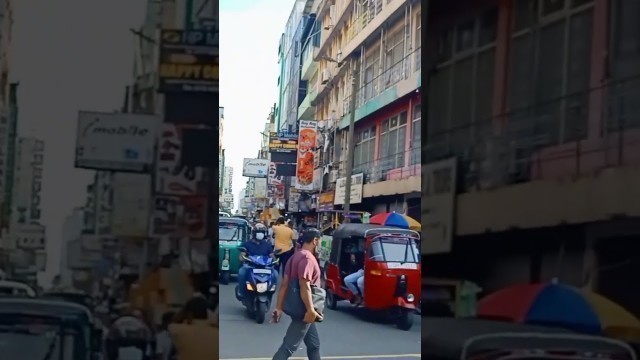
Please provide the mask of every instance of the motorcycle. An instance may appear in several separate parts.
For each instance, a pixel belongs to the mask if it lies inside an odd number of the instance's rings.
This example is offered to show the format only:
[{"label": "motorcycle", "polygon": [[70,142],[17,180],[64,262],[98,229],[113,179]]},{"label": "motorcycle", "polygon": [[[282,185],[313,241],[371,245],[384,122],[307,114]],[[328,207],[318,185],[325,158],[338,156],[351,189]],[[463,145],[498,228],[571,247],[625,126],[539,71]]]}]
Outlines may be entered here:
[{"label": "motorcycle", "polygon": [[[236,288],[236,297],[247,309],[250,315],[255,319],[257,323],[262,324],[265,320],[266,313],[269,311],[272,299],[277,287],[277,277],[274,271],[274,267],[279,261],[268,256],[243,256],[243,260],[249,265],[248,276],[246,284],[239,284]],[[238,286],[246,286],[246,297],[241,296]]]}]

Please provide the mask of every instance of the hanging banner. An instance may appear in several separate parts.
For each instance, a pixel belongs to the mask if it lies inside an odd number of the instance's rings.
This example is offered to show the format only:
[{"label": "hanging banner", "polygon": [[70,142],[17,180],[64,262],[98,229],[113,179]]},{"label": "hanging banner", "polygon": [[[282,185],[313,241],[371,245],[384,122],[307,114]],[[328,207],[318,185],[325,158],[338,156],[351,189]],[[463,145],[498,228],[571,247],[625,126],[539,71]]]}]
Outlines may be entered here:
[{"label": "hanging banner", "polygon": [[207,201],[206,197],[187,197],[167,196],[161,195],[154,198],[154,204],[152,222],[153,220],[153,228],[152,232],[154,236],[162,236],[166,235],[176,237],[204,238],[206,234],[207,208]]},{"label": "hanging banner", "polygon": [[296,189],[308,191],[313,190],[314,170],[315,155],[314,151],[316,146],[317,138],[317,121],[300,120],[299,125],[299,131],[298,150],[296,174]]},{"label": "hanging banner", "polygon": [[268,185],[272,185],[276,186],[283,185],[284,183],[284,176],[278,176],[277,173],[277,164],[274,162],[270,162],[269,166],[268,177]]},{"label": "hanging banner", "polygon": [[164,123],[159,133],[156,169],[156,193],[172,195],[181,195],[185,196],[202,195],[206,195],[208,188],[205,179],[205,168],[186,166],[181,165],[182,148],[182,130],[189,126],[178,126],[174,124]]}]

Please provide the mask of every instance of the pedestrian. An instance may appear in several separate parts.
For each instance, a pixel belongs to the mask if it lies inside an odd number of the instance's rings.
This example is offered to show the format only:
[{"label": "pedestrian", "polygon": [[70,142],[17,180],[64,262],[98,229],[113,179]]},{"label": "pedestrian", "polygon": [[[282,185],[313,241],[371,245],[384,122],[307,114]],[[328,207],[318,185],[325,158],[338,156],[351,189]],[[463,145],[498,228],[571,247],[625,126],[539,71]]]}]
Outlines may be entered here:
[{"label": "pedestrian", "polygon": [[278,218],[274,227],[273,226],[274,248],[279,259],[278,269],[277,270],[284,269],[289,258],[293,255],[295,247],[294,234],[293,230],[289,226],[285,225],[285,218],[283,217]]},{"label": "pedestrian", "polygon": [[174,348],[168,329],[169,326],[172,322],[175,316],[175,313],[170,311],[163,314],[159,330],[156,335],[156,354],[159,360],[171,360],[174,352]]},{"label": "pedestrian", "polygon": [[294,281],[299,283],[299,295],[306,309],[304,317],[295,317],[289,314],[291,321],[281,345],[272,360],[285,360],[290,358],[298,348],[301,342],[304,341],[307,351],[308,360],[320,360],[320,340],[315,322],[323,320],[323,316],[314,308],[313,293],[312,287],[321,288],[321,274],[317,258],[321,235],[320,231],[316,229],[308,229],[300,235],[298,242],[301,243],[301,250],[293,255],[285,268],[283,280],[278,295],[276,308],[272,314],[272,322],[278,323],[282,318],[284,302],[298,301],[295,299],[285,299],[290,296],[297,296],[298,292],[286,290],[290,288],[295,289]]},{"label": "pedestrian", "polygon": [[207,300],[202,296],[194,296],[176,316],[174,323],[168,326],[170,335],[175,347],[178,360],[191,360],[214,359],[219,357],[219,329],[211,311],[209,310]]}]

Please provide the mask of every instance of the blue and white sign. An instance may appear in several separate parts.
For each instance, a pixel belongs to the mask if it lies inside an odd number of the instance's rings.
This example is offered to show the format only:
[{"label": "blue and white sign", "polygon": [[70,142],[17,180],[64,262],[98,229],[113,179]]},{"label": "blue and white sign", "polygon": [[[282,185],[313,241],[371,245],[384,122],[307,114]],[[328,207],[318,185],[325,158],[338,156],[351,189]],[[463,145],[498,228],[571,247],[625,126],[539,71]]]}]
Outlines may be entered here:
[{"label": "blue and white sign", "polygon": [[269,170],[270,160],[266,159],[255,159],[245,158],[243,162],[243,171],[242,175],[245,177],[263,178],[267,178]]}]

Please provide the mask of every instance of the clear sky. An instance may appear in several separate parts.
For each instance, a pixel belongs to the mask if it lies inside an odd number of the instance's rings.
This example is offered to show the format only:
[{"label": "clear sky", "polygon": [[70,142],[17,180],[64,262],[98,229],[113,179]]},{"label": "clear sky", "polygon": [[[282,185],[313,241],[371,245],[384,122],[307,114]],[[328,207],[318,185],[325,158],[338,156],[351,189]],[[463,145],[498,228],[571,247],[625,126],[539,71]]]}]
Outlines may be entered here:
[{"label": "clear sky", "polygon": [[226,150],[226,165],[234,167],[233,189],[237,208],[240,190],[245,186],[247,178],[241,176],[243,158],[253,158],[257,156],[260,147],[263,130],[271,108],[278,100],[277,80],[279,75],[278,54],[278,46],[280,38],[296,0],[220,0],[220,106],[225,108],[225,117],[223,146]]},{"label": "clear sky", "polygon": [[77,112],[81,110],[112,111],[121,107],[124,97],[124,88],[132,81],[133,55],[133,36],[128,29],[142,24],[146,0],[15,0],[15,23],[12,50],[11,75],[12,81],[19,81],[19,134],[38,137],[44,140],[46,145],[42,199],[43,207],[43,222],[47,227],[48,274],[54,274],[59,271],[63,221],[74,207],[83,205],[85,201],[85,188],[92,178],[93,171],[74,169],[74,153]]}]

